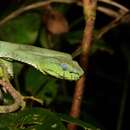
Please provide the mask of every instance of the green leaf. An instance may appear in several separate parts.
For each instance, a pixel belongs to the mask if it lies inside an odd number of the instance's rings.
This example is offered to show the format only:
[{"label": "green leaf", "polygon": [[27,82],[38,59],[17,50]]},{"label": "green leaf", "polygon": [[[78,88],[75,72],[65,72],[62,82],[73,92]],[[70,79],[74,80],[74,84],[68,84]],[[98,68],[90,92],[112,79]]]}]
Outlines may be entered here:
[{"label": "green leaf", "polygon": [[25,86],[27,91],[29,91],[29,93],[32,93],[30,94],[41,99],[48,105],[54,100],[57,94],[58,88],[57,79],[50,76],[43,75],[42,73],[38,71],[31,67],[30,66],[26,74],[25,79]]},{"label": "green leaf", "polygon": [[88,123],[85,122],[75,118],[62,114],[58,114],[62,121],[69,123],[76,124],[78,126],[82,127],[86,130],[87,129],[93,130],[97,130],[98,129],[95,125]]},{"label": "green leaf", "polygon": [[61,121],[69,123],[73,123],[84,128],[86,130],[86,129],[95,130],[100,129],[95,126],[89,123],[86,123],[80,120],[73,118],[72,117],[61,114],[56,114],[47,110],[48,109],[35,108],[31,108],[33,109],[26,109],[26,110],[15,113],[4,114],[0,116],[0,128],[2,128],[4,130],[33,130],[31,129],[40,130],[66,130],[65,126],[61,123],[63,122]]},{"label": "green leaf", "polygon": [[56,79],[51,79],[50,77],[50,81],[48,78],[47,84],[46,82],[45,86],[43,86],[42,92],[41,90],[37,96],[44,100],[46,103],[46,105],[49,105],[53,100],[54,102],[54,100],[56,97],[58,89],[58,84],[56,83]]},{"label": "green leaf", "polygon": [[110,46],[110,45],[105,42],[105,41],[101,39],[97,39],[95,38],[92,45],[91,50],[91,54],[92,54],[99,50],[101,51],[105,51],[111,54],[115,53],[114,52],[114,51]]},{"label": "green leaf", "polygon": [[6,127],[2,128],[4,127],[0,127],[0,130],[10,130],[10,129]]},{"label": "green leaf", "polygon": [[32,129],[39,130],[66,130],[65,126],[62,123],[59,117],[55,114],[45,109],[35,108],[31,109],[27,109],[23,111],[21,111],[17,113],[4,114],[0,116],[0,128],[4,128],[3,129],[4,130],[5,127],[7,129],[12,130],[34,130]]},{"label": "green leaf", "polygon": [[44,28],[40,31],[39,36],[39,41],[42,47],[47,48],[51,47],[49,46],[49,42],[47,32]]},{"label": "green leaf", "polygon": [[80,43],[82,39],[83,31],[73,31],[75,32],[70,32],[65,35],[65,39],[71,44],[75,44]]},{"label": "green leaf", "polygon": [[14,76],[18,76],[21,72],[21,71],[23,67],[25,65],[19,62],[15,62],[14,60],[13,65]]},{"label": "green leaf", "polygon": [[41,18],[39,14],[34,12],[30,13],[27,13],[19,16],[14,19],[11,20],[5,24],[0,29],[0,39],[4,41],[14,42],[17,43],[28,44],[32,44],[36,41],[38,34],[41,21]]},{"label": "green leaf", "polygon": [[[92,46],[90,51],[91,55],[95,53],[96,51],[100,50],[101,51],[105,51],[111,54],[115,53],[114,52],[114,50],[107,44],[102,40],[94,39]],[[75,57],[81,54],[81,47],[80,47],[76,49],[72,54],[73,57]]]}]

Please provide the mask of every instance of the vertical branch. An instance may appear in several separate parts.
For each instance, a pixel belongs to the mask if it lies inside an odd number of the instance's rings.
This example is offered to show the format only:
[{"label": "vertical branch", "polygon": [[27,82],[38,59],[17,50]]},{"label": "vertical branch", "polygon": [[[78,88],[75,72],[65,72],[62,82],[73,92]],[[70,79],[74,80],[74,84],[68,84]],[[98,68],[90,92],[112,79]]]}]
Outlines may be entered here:
[{"label": "vertical branch", "polygon": [[[88,62],[89,52],[91,47],[92,41],[93,30],[96,16],[96,10],[97,0],[83,0],[83,7],[85,18],[85,26],[83,38],[81,45],[82,51],[80,62],[82,67],[83,67],[84,70],[87,70],[87,66]],[[79,117],[80,115],[80,109],[83,95],[85,84],[85,77],[86,79],[85,75],[81,77],[76,83],[75,90],[72,102],[72,104],[70,112],[70,116],[75,117]],[[71,130],[76,130],[76,126],[72,124],[68,124],[68,129]]]}]

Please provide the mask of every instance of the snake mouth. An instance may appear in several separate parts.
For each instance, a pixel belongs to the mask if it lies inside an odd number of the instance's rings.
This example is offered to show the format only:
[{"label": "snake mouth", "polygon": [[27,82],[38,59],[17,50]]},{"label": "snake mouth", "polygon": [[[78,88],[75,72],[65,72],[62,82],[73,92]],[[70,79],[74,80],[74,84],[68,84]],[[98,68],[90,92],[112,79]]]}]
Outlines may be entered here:
[{"label": "snake mouth", "polygon": [[78,73],[70,73],[70,75],[69,76],[65,76],[63,73],[62,77],[61,75],[62,79],[72,80],[70,81],[74,80],[78,80],[80,77]]},{"label": "snake mouth", "polygon": [[69,80],[74,81],[72,80],[77,80],[81,77],[78,73],[74,72],[65,71],[61,73],[61,72],[58,73],[57,71],[49,69],[46,69],[46,72],[43,72],[54,77],[61,79]]}]

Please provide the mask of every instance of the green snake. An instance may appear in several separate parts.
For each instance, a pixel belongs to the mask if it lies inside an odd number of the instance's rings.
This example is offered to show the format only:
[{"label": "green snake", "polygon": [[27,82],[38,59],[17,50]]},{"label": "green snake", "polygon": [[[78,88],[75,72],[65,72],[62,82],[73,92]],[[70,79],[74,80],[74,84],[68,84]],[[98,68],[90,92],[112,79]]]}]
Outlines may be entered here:
[{"label": "green snake", "polygon": [[[48,74],[53,76],[57,78],[69,80],[78,80],[83,73],[83,71],[82,69],[77,62],[73,60],[71,55],[66,53],[61,52],[43,48],[31,46],[32,45],[24,45],[16,44],[12,44],[8,42],[0,41],[0,58],[3,59],[10,61],[14,60],[28,64],[34,67],[44,74],[44,75]],[[12,72],[12,71],[7,65],[8,71],[8,72]]]},{"label": "green snake", "polygon": [[4,105],[0,106],[0,113],[5,113],[12,112],[18,109],[20,108],[18,107],[24,108],[25,106],[24,96],[23,96],[17,91],[13,88],[9,81],[9,75],[13,76],[13,65],[12,67],[13,61],[16,61],[24,63],[25,63],[32,66],[41,72],[45,75],[49,75],[53,76],[57,78],[68,80],[78,80],[84,73],[83,69],[79,66],[78,62],[77,62],[73,60],[71,55],[67,53],[56,51],[49,49],[42,48],[29,45],[24,45],[13,43],[2,41],[0,41],[0,85],[2,85],[11,95],[14,99],[15,102],[13,104],[9,105]]}]

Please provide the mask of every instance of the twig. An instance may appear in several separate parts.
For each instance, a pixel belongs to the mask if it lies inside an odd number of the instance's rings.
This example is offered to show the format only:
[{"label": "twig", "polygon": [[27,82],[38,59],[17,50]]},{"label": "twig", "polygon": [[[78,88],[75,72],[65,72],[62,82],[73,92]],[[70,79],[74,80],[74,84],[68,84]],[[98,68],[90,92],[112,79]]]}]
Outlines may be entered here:
[{"label": "twig", "polygon": [[24,12],[34,9],[45,6],[49,4],[54,2],[65,3],[73,3],[76,1],[74,0],[49,0],[47,1],[38,2],[25,6],[26,7],[22,7],[14,11],[3,19],[3,20],[0,21],[0,26],[1,26],[7,22],[8,21],[16,17]]},{"label": "twig", "polygon": [[[83,5],[84,13],[86,21],[86,25],[84,30],[84,34],[81,46],[82,48],[81,61],[80,59],[81,64],[85,71],[87,69],[88,61],[89,54],[92,42],[93,31],[96,15],[96,10],[97,0],[83,0]],[[72,105],[71,109],[70,114],[72,117],[79,117],[80,115],[80,109],[83,96],[84,89],[85,85],[85,75],[81,77],[80,80],[77,81],[75,88],[75,92],[73,98]],[[76,130],[76,126],[72,124],[68,124],[68,129],[71,130]]]},{"label": "twig", "polygon": [[42,106],[43,104],[43,100],[36,98],[32,96],[24,96],[23,99],[26,100],[32,100],[37,102],[41,104]]},{"label": "twig", "polygon": [[115,11],[114,11],[111,9],[105,7],[99,6],[98,5],[97,10],[109,16],[114,17],[115,17],[115,18],[119,16],[120,14]]},{"label": "twig", "polygon": [[24,12],[29,10],[32,9],[38,8],[38,7],[46,5],[52,2],[50,1],[45,1],[43,2],[36,2],[38,3],[27,5],[29,6],[22,7],[13,12],[7,16],[2,20],[0,22],[0,26],[1,26],[8,21],[16,17]]},{"label": "twig", "polygon": [[[108,0],[98,0],[98,2],[106,3],[107,4],[113,6],[117,8],[119,8],[119,13],[118,11],[119,15],[118,16],[122,13],[128,12],[129,10],[129,9],[122,5],[114,1]],[[112,14],[112,18],[114,14],[115,15],[118,15],[116,14],[118,13],[113,10],[106,8],[108,7],[103,7],[99,5],[97,8],[97,10],[107,15],[111,16],[112,13],[113,15]],[[77,4],[77,5],[82,6],[82,2],[78,1]],[[109,10],[110,10],[110,12],[106,11]]]},{"label": "twig", "polygon": [[124,11],[122,12],[128,12],[128,9],[124,6],[114,1],[106,0],[97,0],[100,2],[106,3],[115,7],[119,8],[119,9]]},{"label": "twig", "polygon": [[6,105],[0,106],[0,113],[6,113],[13,112],[17,110],[21,107],[24,108],[25,107],[25,103],[23,99],[23,96],[17,91],[13,88],[11,84],[6,82],[2,80],[0,80],[0,86],[1,84],[3,88],[4,86],[4,89],[8,91],[11,96],[13,97],[14,101],[14,103],[10,105]]},{"label": "twig", "polygon": [[[41,7],[45,6],[54,2],[64,3],[69,4],[73,3],[77,3],[77,5],[82,6],[82,3],[80,1],[72,0],[47,0],[49,1],[45,1],[33,3],[24,7],[22,7],[14,11],[10,14],[4,18],[0,21],[0,26],[1,26],[10,20],[14,18],[27,11]],[[98,1],[103,2],[114,6],[117,7],[124,12],[127,12],[128,10],[127,8],[123,6],[118,3],[112,1],[106,0],[100,0]],[[107,11],[108,9],[106,8],[105,10],[105,6],[104,8],[99,6],[98,8],[97,6],[97,10],[98,10],[110,16],[113,15],[111,16],[115,16],[117,15],[116,12],[109,9],[109,11]]]},{"label": "twig", "polygon": [[101,29],[100,30],[97,35],[96,38],[99,39],[106,33],[110,30],[118,25],[122,22],[121,19],[125,16],[127,16],[125,15],[129,12],[125,12],[127,13],[123,14],[116,18],[111,22],[107,25],[105,26]]},{"label": "twig", "polygon": [[8,91],[9,94],[13,97],[14,101],[14,103],[10,105],[6,105],[0,106],[0,113],[6,113],[13,112],[17,110],[21,107],[21,109],[24,109],[26,104],[24,100],[31,99],[29,100],[33,100],[41,104],[42,105],[43,105],[43,101],[39,99],[32,96],[22,96],[19,92],[14,89],[12,85],[8,82],[3,81],[5,80],[0,80],[0,86],[1,84],[3,88],[7,91]]}]

